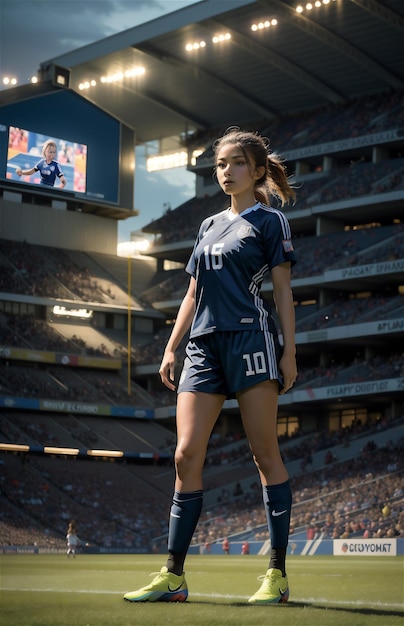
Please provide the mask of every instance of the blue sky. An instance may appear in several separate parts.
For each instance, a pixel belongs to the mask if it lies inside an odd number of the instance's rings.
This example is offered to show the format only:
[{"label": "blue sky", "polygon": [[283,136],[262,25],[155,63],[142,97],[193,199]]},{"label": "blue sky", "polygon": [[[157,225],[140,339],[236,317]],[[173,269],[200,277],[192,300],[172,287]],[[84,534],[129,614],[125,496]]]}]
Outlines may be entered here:
[{"label": "blue sky", "polygon": [[[0,0],[0,64],[1,76],[7,75],[17,77],[20,85],[29,82],[30,77],[36,74],[41,62],[161,16],[193,4],[199,0]],[[135,191],[135,206],[140,212],[140,216],[120,222],[118,228],[118,242],[128,241],[131,232],[137,230],[162,214],[165,209],[164,205],[169,204],[174,208],[194,195],[194,175],[181,168],[158,173],[146,173],[144,147],[137,149],[136,162]]]}]

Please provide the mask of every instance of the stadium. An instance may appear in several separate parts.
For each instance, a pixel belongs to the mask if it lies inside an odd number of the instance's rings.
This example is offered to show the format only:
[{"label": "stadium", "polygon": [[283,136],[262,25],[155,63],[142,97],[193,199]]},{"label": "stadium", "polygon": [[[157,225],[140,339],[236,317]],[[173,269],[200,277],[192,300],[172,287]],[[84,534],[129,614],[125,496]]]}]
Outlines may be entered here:
[{"label": "stadium", "polygon": [[[187,286],[186,266],[202,219],[228,206],[213,177],[213,140],[233,125],[270,137],[271,147],[283,157],[297,193],[296,204],[282,208],[290,223],[298,261],[292,273],[299,375],[294,388],[279,400],[278,434],[294,493],[289,551],[302,564],[307,556],[357,559],[364,550],[389,564],[401,560],[404,549],[403,519],[404,329],[404,71],[404,12],[401,0],[338,0],[301,5],[291,0],[206,0],[41,64],[38,83],[2,91],[0,115],[0,432],[1,493],[0,550],[5,554],[65,555],[67,526],[72,518],[78,522],[83,559],[125,554],[153,559],[165,554],[174,475],[175,394],[164,389],[158,372],[162,353]],[[192,558],[222,559],[222,538],[229,537],[232,554],[240,556],[243,543],[249,541],[251,559],[268,553],[269,545],[259,483],[235,400],[227,400],[212,436],[206,461],[204,507],[190,550]],[[132,200],[136,179],[135,146],[157,141],[158,156],[149,170],[184,164],[195,176],[195,197],[142,227],[149,248],[117,256],[117,223],[139,213]],[[41,188],[35,176],[16,177],[17,167],[31,168],[43,137],[55,137],[66,172],[67,188]],[[377,623],[393,624],[402,602],[402,568],[392,583],[398,591]],[[272,283],[266,282],[262,293],[273,304]],[[184,348],[181,343],[178,364],[179,375]],[[136,494],[137,509],[128,494]]]}]

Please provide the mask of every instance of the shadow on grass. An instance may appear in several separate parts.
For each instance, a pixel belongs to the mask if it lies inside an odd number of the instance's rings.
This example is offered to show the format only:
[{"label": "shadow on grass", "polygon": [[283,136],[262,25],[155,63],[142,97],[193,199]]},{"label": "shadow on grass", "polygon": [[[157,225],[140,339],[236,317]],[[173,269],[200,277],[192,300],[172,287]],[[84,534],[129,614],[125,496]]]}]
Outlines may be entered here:
[{"label": "shadow on grass", "polygon": [[291,606],[304,608],[309,607],[321,610],[340,612],[347,612],[353,614],[379,616],[399,616],[404,614],[404,611],[398,611],[390,609],[374,608],[365,607],[337,606],[313,603],[295,602],[289,602],[288,605]]},{"label": "shadow on grass", "polygon": [[[271,604],[271,610],[278,608],[280,610],[286,610],[296,608],[314,608],[312,609],[340,612],[344,612],[352,614],[386,617],[402,616],[404,615],[404,611],[377,608],[341,606],[336,607],[331,604],[319,604],[308,602],[290,602],[282,604]],[[252,605],[245,602],[232,602],[228,603],[222,602],[214,602],[206,600],[192,600],[190,603],[188,600],[187,604],[193,604],[216,605],[238,607],[243,607],[253,610],[257,607],[261,608],[268,605],[260,604]]]}]

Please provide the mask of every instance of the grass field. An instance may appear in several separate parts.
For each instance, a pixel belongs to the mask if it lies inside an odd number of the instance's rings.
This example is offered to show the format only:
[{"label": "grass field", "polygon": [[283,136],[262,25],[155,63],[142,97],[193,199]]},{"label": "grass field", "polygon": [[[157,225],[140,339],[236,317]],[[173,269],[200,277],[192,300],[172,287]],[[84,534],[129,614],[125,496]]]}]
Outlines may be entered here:
[{"label": "grass field", "polygon": [[122,593],[147,584],[149,574],[159,570],[165,559],[160,556],[142,555],[79,555],[74,559],[67,559],[65,555],[1,555],[1,609],[0,620],[1,626],[161,626],[168,624],[183,626],[262,626],[269,623],[278,626],[387,626],[402,625],[404,617],[403,599],[403,559],[378,557],[288,557],[288,570],[291,596],[286,605],[254,606],[245,604],[248,598],[260,586],[255,577],[266,572],[267,558],[260,556],[188,556],[186,574],[190,594],[186,604],[148,603],[131,604],[122,600]]}]

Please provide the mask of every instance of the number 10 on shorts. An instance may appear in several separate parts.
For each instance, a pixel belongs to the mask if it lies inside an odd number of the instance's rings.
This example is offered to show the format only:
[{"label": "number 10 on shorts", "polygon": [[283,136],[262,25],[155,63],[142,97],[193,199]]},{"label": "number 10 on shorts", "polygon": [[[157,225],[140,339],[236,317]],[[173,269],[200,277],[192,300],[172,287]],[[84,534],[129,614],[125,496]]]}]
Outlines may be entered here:
[{"label": "number 10 on shorts", "polygon": [[246,363],[246,376],[251,376],[262,373],[266,373],[267,369],[264,352],[260,351],[252,354],[243,354],[243,358]]}]

